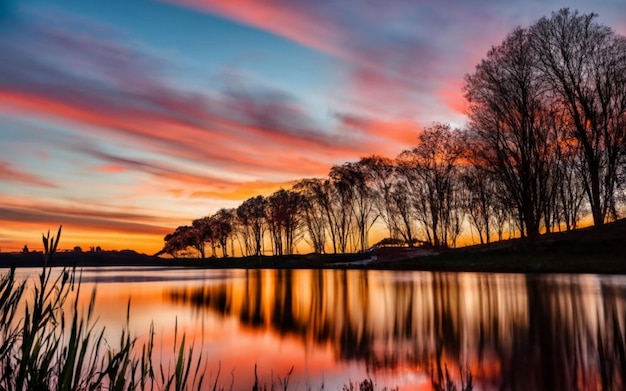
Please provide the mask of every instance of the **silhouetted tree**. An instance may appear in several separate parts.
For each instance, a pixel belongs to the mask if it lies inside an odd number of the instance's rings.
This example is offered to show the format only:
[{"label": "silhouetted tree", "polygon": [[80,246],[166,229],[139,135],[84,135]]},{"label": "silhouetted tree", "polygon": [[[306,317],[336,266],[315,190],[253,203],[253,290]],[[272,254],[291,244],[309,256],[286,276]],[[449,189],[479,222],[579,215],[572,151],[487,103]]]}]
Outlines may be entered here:
[{"label": "silhouetted tree", "polygon": [[295,184],[293,189],[303,195],[301,209],[300,210],[303,222],[306,227],[311,246],[316,253],[325,253],[326,233],[329,227],[328,210],[329,206],[325,183],[323,179],[314,178],[312,179],[302,179]]},{"label": "silhouetted tree", "polygon": [[493,220],[497,215],[496,208],[498,208],[497,191],[497,186],[495,180],[489,172],[483,168],[477,165],[470,165],[463,170],[462,178],[463,184],[466,190],[465,197],[465,208],[470,223],[475,229],[479,236],[480,244],[489,243],[491,238],[493,225]]},{"label": "silhouetted tree", "polygon": [[267,204],[267,199],[260,195],[248,199],[239,206],[236,211],[237,216],[241,225],[241,233],[243,234],[247,255],[254,255],[258,256],[262,255],[262,247],[265,228],[265,219]]},{"label": "silhouetted tree", "polygon": [[211,218],[211,229],[213,233],[213,237],[216,238],[220,248],[221,248],[223,257],[228,257],[228,242],[234,230],[234,219],[236,213],[234,209],[229,209],[221,208]]},{"label": "silhouetted tree", "polygon": [[359,249],[362,253],[368,248],[369,242],[369,231],[379,216],[376,199],[378,195],[376,187],[381,182],[375,182],[371,167],[366,160],[363,159],[355,163],[347,163],[342,166],[339,174],[343,176],[342,180],[346,181],[352,188],[353,197],[352,208],[353,217],[355,222],[353,236],[354,250]]},{"label": "silhouetted tree", "polygon": [[375,155],[369,157],[363,158],[358,162],[361,168],[365,173],[374,203],[378,211],[378,216],[380,216],[385,223],[389,232],[389,237],[394,238],[397,234],[397,211],[394,207],[394,203],[392,197],[393,186],[396,181],[395,169],[395,165],[392,159]]},{"label": "silhouetted tree", "polygon": [[293,254],[294,248],[298,238],[297,234],[300,227],[299,209],[303,202],[303,195],[294,191],[281,189],[271,195],[268,199],[268,205],[266,217],[268,224],[274,247],[274,254],[279,256],[285,254]]},{"label": "silhouetted tree", "polygon": [[[198,244],[193,246],[198,249],[201,259],[205,259],[205,245],[207,242],[214,243],[213,236],[212,219],[208,216],[202,218],[196,219],[192,221],[192,226],[199,238]],[[215,256],[215,252],[213,249],[213,256]],[[214,249],[214,246],[211,247]]]},{"label": "silhouetted tree", "polygon": [[174,232],[167,234],[164,238],[165,243],[163,249],[157,253],[157,255],[164,254],[168,254],[176,257],[178,253],[185,250],[190,247],[196,248],[200,254],[199,248],[204,247],[204,242],[198,230],[191,226],[178,226]]},{"label": "silhouetted tree", "polygon": [[345,164],[340,166],[336,165],[331,168],[329,175],[331,188],[330,189],[330,198],[332,205],[330,209],[331,215],[331,222],[337,243],[337,250],[342,253],[347,252],[349,236],[351,232],[353,223],[354,195],[354,190],[351,183],[349,169]]},{"label": "silhouetted tree", "polygon": [[339,238],[339,247],[341,252],[346,252],[351,241],[351,249],[363,251],[367,248],[369,231],[379,215],[375,206],[375,192],[372,186],[373,184],[369,176],[369,170],[366,164],[362,162],[350,162],[332,167],[329,174],[334,191],[335,228]]},{"label": "silhouetted tree", "polygon": [[458,166],[463,150],[462,135],[458,129],[451,129],[450,124],[435,123],[420,134],[418,146],[399,155],[398,160],[399,171],[403,174],[412,190],[414,209],[417,218],[423,226],[429,243],[436,247],[454,245],[456,239],[460,233],[463,211],[459,194],[459,186],[460,180]]},{"label": "silhouetted tree", "polygon": [[477,65],[475,73],[466,76],[465,94],[469,102],[469,113],[470,123],[468,132],[471,150],[476,151],[476,157],[482,159],[481,166],[492,169],[502,182],[510,199],[514,201],[517,209],[518,221],[522,234],[537,235],[549,191],[547,187],[550,170],[549,164],[551,160],[549,156],[556,143],[553,123],[554,117],[544,98],[544,90],[536,68],[536,60],[528,31],[517,27],[499,46],[492,48],[484,59]]},{"label": "silhouetted tree", "polygon": [[559,126],[567,130],[578,141],[581,160],[583,164],[580,171],[595,225],[602,225],[608,217],[616,218],[615,195],[618,174],[626,138],[626,38],[615,34],[610,28],[595,22],[596,14],[579,14],[568,9],[561,9],[549,18],[543,17],[531,27],[533,56],[544,84],[543,88],[549,91],[552,106],[559,107],[563,114]]},{"label": "silhouetted tree", "polygon": [[583,203],[585,198],[584,184],[580,172],[583,163],[580,160],[580,155],[577,151],[577,147],[574,140],[568,140],[565,138],[557,145],[556,152],[558,154],[555,178],[556,184],[556,201],[558,221],[559,225],[564,223],[567,230],[575,229],[582,214]]},{"label": "silhouetted tree", "polygon": [[412,197],[411,196],[411,188],[408,183],[406,178],[401,177],[397,177],[393,186],[390,192],[391,221],[393,225],[392,228],[395,234],[402,237],[409,247],[413,247],[416,237],[417,231],[417,227],[415,226]]}]

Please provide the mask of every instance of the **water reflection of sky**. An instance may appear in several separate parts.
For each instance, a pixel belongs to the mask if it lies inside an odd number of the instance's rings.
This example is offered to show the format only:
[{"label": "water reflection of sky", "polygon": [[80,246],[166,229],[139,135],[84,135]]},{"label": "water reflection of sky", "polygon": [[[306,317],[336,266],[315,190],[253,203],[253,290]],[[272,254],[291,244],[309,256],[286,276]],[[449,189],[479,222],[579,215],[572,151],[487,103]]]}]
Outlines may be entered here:
[{"label": "water reflection of sky", "polygon": [[292,383],[305,390],[309,384],[315,389],[324,383],[326,389],[338,389],[349,380],[362,379],[370,374],[382,385],[400,385],[402,389],[431,389],[430,366],[446,363],[458,380],[460,366],[470,369],[478,389],[622,389],[624,385],[624,341],[626,322],[626,276],[490,274],[364,271],[268,270],[234,270],[105,268],[82,270],[83,293],[96,289],[99,322],[107,327],[109,339],[116,342],[118,329],[125,323],[127,303],[131,305],[130,325],[141,341],[147,336],[151,321],[155,324],[159,346],[165,357],[171,356],[175,330],[186,333],[209,357],[208,370],[213,377],[221,366],[221,384],[228,389],[234,375],[237,388],[251,389],[256,363],[261,379],[285,375],[293,365]]}]

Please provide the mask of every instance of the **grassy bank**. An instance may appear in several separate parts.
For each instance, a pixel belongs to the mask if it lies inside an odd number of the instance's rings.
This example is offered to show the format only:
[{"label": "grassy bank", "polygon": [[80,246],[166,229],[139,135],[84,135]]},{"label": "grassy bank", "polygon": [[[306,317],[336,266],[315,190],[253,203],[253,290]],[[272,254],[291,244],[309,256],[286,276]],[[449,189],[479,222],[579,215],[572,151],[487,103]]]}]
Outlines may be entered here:
[{"label": "grassy bank", "polygon": [[399,269],[455,271],[506,272],[541,273],[586,273],[609,274],[626,274],[626,220],[622,219],[599,227],[591,227],[572,231],[546,234],[535,238],[513,239],[480,246],[473,246],[443,251],[437,256],[408,259],[387,264],[384,268]]}]

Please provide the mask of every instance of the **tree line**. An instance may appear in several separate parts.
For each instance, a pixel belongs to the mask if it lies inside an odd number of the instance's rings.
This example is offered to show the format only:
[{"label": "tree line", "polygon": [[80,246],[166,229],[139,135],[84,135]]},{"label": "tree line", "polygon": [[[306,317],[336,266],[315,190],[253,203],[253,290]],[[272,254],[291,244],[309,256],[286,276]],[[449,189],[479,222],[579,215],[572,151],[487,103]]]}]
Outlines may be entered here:
[{"label": "tree line", "polygon": [[390,158],[374,155],[332,167],[325,178],[301,179],[291,189],[281,189],[269,196],[253,196],[234,209],[221,209],[212,215],[195,220],[167,235],[162,253],[176,255],[192,247],[204,258],[209,247],[213,256],[227,256],[238,248],[242,255],[261,255],[269,251],[275,255],[292,254],[299,243],[306,242],[315,253],[366,251],[369,246],[369,232],[375,224],[382,225],[387,232],[387,240],[412,246],[425,243],[435,247],[454,247],[460,235],[467,230],[477,234],[480,244],[515,236],[535,236],[542,232],[575,229],[585,215],[590,214],[596,226],[618,218],[624,203],[626,168],[626,39],[596,21],[597,15],[562,9],[526,28],[517,27],[498,46],[494,46],[465,79],[464,95],[468,102],[468,125],[462,129],[452,128],[448,123],[434,123],[419,134],[415,147]]}]

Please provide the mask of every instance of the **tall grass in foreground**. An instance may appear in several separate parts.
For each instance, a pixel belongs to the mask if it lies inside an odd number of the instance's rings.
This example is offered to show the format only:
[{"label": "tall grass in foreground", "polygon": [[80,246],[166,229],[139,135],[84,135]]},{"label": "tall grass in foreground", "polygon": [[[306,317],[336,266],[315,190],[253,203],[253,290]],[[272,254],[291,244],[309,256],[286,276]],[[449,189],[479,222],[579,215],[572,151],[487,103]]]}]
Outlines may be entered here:
[{"label": "tall grass in foreground", "polygon": [[[202,389],[204,377],[203,358],[198,354],[194,354],[193,346],[187,347],[184,335],[177,349],[178,355],[173,368],[165,367],[162,363],[155,365],[153,356],[154,332],[152,327],[148,342],[137,352],[136,339],[132,337],[127,322],[122,331],[118,347],[111,347],[105,337],[105,328],[97,328],[93,317],[96,292],[92,290],[90,302],[85,314],[81,314],[78,304],[80,293],[80,278],[74,270],[65,269],[57,276],[53,277],[48,265],[56,251],[61,233],[61,226],[56,236],[42,235],[44,250],[44,265],[32,290],[32,296],[25,292],[27,281],[16,282],[14,267],[0,279],[0,390],[12,391],[33,390],[155,390],[181,390]],[[73,301],[68,302],[71,292],[75,292]],[[70,311],[64,310],[69,305]]]},{"label": "tall grass in foreground", "polygon": [[[195,353],[193,344],[188,345],[184,334],[179,341],[175,330],[174,349],[177,353],[173,367],[161,361],[156,365],[154,358],[154,326],[151,325],[148,341],[139,348],[129,328],[130,302],[127,308],[127,320],[117,346],[112,348],[105,336],[105,328],[98,328],[93,316],[96,291],[92,291],[86,313],[81,313],[78,303],[81,288],[80,275],[73,269],[63,269],[61,273],[53,277],[49,265],[58,245],[62,228],[60,227],[56,236],[42,235],[44,250],[44,265],[30,293],[26,293],[27,281],[16,282],[14,266],[7,274],[0,277],[0,391],[48,390],[77,391],[111,390],[116,391],[149,390],[177,391],[190,390],[223,390],[218,384],[220,371],[210,384],[205,384],[206,360],[200,353]],[[286,391],[290,388],[290,378],[293,368],[275,384],[273,376],[270,385],[259,383],[255,366],[253,391],[281,390]],[[343,386],[343,391],[397,391],[397,389],[379,388],[370,378],[359,382],[350,382]],[[434,390],[457,391],[446,369],[446,380],[445,385],[440,371],[439,382],[433,382]],[[469,387],[462,386],[463,391],[471,391],[471,378]]]}]

